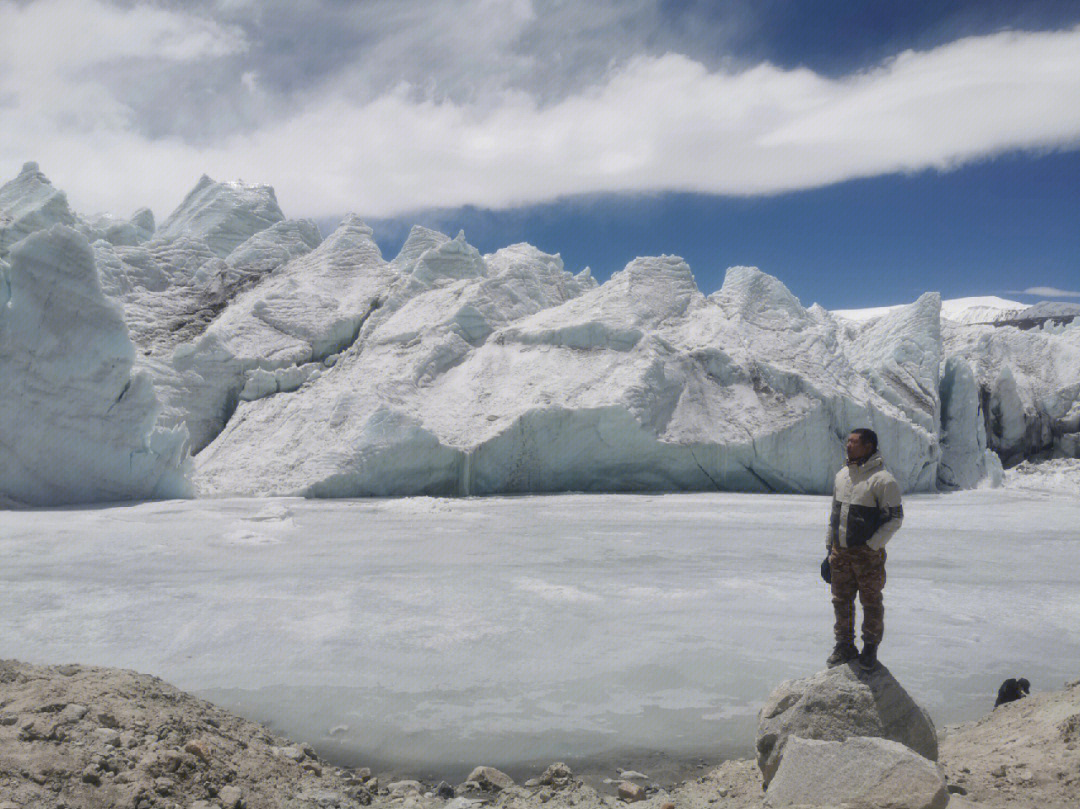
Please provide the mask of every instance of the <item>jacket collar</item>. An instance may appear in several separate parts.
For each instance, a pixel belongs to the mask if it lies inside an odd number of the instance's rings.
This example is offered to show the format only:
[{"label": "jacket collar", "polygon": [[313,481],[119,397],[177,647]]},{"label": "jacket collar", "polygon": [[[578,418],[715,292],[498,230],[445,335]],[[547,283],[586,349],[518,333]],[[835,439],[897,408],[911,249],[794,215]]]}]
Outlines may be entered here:
[{"label": "jacket collar", "polygon": [[847,466],[865,472],[870,472],[880,468],[883,464],[883,459],[879,452],[876,450],[862,462],[852,462],[847,464]]}]

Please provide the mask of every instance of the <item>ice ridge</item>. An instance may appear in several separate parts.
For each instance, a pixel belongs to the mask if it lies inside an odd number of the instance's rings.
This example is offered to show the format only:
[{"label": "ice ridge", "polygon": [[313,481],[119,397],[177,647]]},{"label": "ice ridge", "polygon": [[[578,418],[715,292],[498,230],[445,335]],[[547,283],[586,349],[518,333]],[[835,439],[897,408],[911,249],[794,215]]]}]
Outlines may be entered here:
[{"label": "ice ridge", "polygon": [[[414,226],[398,255],[387,262],[362,218],[352,214],[324,239],[313,222],[285,219],[269,186],[218,183],[204,176],[160,228],[146,209],[127,219],[79,217],[33,163],[0,190],[0,364],[6,381],[0,404],[5,436],[0,497],[46,504],[185,493],[341,496],[562,491],[725,490],[826,493],[843,458],[844,435],[855,426],[873,426],[892,471],[908,491],[965,488],[1000,480],[1003,468],[1032,457],[1080,457],[1080,328],[1062,307],[1036,309],[1039,324],[965,323],[966,310],[1006,311],[1010,302],[979,298],[964,309],[929,292],[911,304],[855,317],[804,306],[780,280],[752,267],[729,268],[720,291],[704,296],[685,261],[675,256],[640,257],[599,285],[587,269],[570,273],[559,257],[522,243],[483,255],[464,238]],[[24,433],[46,449],[35,454],[19,443]]]}]

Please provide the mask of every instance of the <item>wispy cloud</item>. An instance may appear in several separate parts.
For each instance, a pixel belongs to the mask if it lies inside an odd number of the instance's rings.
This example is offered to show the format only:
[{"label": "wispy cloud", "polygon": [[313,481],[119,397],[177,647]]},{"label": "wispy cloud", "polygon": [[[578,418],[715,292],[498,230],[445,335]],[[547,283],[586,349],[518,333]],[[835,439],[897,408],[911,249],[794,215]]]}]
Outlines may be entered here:
[{"label": "wispy cloud", "polygon": [[1080,291],[1065,290],[1046,286],[1035,286],[1023,290],[1020,294],[1031,295],[1049,298],[1056,298],[1065,297],[1080,298]]},{"label": "wispy cloud", "polygon": [[[741,195],[771,194],[886,173],[948,168],[1014,149],[1078,148],[1080,138],[1080,30],[969,37],[922,52],[909,51],[866,71],[837,78],[773,65],[735,66],[644,47],[638,55],[621,51],[600,64],[570,45],[586,17],[564,19],[566,51],[557,48],[558,27],[538,18],[534,4],[512,0],[432,5],[427,15],[414,4],[373,4],[396,16],[393,28],[374,28],[370,16],[350,16],[336,52],[306,45],[302,29],[282,46],[288,61],[249,61],[250,54],[270,49],[238,16],[275,13],[262,4],[223,3],[213,6],[119,7],[92,0],[43,0],[27,5],[0,0],[0,172],[13,175],[23,160],[36,159],[81,209],[127,212],[143,203],[169,210],[200,174],[272,183],[291,215],[330,216],[352,209],[368,216],[387,216],[422,208],[474,205],[498,208],[584,193],[678,190]],[[616,4],[599,4],[595,24],[618,33],[623,14]],[[372,73],[379,56],[398,67],[414,58],[427,72]],[[334,18],[314,14],[326,37]],[[565,54],[571,65],[552,66]]]}]

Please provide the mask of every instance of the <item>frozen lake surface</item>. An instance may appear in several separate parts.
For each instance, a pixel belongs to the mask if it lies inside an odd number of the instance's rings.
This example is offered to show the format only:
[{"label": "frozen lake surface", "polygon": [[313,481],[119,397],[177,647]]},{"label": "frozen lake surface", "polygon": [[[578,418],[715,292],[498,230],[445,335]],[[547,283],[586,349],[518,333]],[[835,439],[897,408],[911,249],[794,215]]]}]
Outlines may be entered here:
[{"label": "frozen lake surface", "polygon": [[[751,755],[756,710],[779,681],[819,671],[831,647],[831,607],[818,573],[828,501],[820,497],[719,494],[681,495],[574,495],[446,500],[429,498],[335,501],[243,499],[157,502],[126,506],[0,512],[0,656],[41,663],[78,662],[131,668],[154,674],[308,742],[336,761],[453,773],[475,763],[500,765],[646,750],[681,756]],[[906,522],[889,547],[884,662],[940,725],[986,713],[1003,678],[1026,675],[1036,690],[1055,689],[1080,675],[1080,497],[998,490],[908,497]]]}]

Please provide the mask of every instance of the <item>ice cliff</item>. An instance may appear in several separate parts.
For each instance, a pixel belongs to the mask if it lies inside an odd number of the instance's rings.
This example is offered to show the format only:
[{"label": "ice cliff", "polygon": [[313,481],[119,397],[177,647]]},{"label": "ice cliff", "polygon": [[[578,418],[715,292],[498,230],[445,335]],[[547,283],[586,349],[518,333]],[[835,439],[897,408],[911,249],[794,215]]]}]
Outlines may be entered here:
[{"label": "ice cliff", "polygon": [[298,493],[315,496],[662,490],[828,491],[849,429],[868,424],[878,431],[888,463],[907,490],[971,487],[1024,458],[1080,455],[1080,327],[1057,311],[1022,327],[985,322],[929,292],[911,304],[856,317],[802,305],[780,281],[753,268],[731,267],[719,292],[703,296],[685,262],[673,256],[637,258],[603,284],[565,269],[560,258],[521,243],[483,256],[463,238],[415,227],[396,258],[385,259],[364,222],[350,215],[324,240],[313,222],[285,219],[270,188],[202,179],[159,228],[145,208],[128,219],[79,217],[32,163],[15,179],[0,188],[0,354],[5,382],[0,407],[6,437],[30,421],[37,436],[5,441],[0,496],[43,503],[169,495],[183,491],[187,447],[194,453],[189,480],[203,493]]},{"label": "ice cliff", "polygon": [[150,375],[132,372],[135,352],[118,305],[103,294],[89,242],[72,228],[58,224],[17,241],[0,270],[0,373],[4,389],[0,401],[0,495],[18,502],[43,505],[142,498],[183,496],[188,493],[186,431],[181,427],[170,430],[154,427],[158,408]]}]

